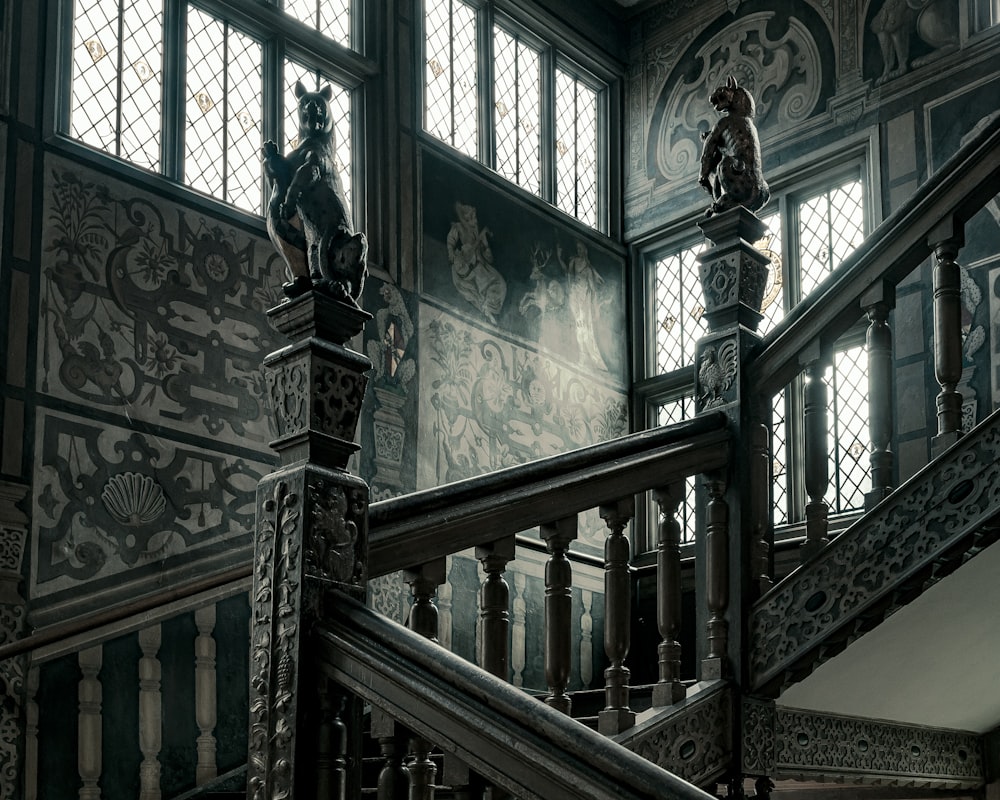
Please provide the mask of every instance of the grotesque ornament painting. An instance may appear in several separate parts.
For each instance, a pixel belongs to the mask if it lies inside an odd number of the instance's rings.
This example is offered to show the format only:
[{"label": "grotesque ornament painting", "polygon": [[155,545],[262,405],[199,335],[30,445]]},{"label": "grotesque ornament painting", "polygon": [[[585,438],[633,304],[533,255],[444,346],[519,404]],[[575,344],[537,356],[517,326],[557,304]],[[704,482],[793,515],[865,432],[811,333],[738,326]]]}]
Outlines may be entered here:
[{"label": "grotesque ornament painting", "polygon": [[266,211],[267,228],[271,239],[287,265],[290,281],[283,287],[288,297],[296,297],[313,288],[355,306],[361,294],[366,273],[367,242],[363,233],[354,233],[347,202],[335,161],[336,146],[330,101],[333,89],[328,85],[318,92],[308,92],[300,81],[294,89],[298,104],[300,125],[298,145],[286,157],[279,154],[273,141],[266,142],[262,151],[265,173],[272,181],[272,191]]},{"label": "grotesque ornament painting", "polygon": [[759,138],[753,119],[755,108],[753,97],[730,76],[726,83],[715,89],[709,99],[714,108],[723,115],[708,134],[704,134],[704,141],[699,182],[713,197],[713,202],[706,214],[711,216],[741,205],[753,212],[764,206],[770,198],[769,188],[762,174]]}]

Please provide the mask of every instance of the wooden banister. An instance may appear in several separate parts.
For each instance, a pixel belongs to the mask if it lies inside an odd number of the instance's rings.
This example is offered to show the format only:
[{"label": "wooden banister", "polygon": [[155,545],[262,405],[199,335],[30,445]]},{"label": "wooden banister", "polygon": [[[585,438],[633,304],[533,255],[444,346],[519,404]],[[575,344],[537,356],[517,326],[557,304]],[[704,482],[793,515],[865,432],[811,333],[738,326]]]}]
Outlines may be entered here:
[{"label": "wooden banister", "polygon": [[767,334],[747,365],[754,388],[764,394],[772,395],[790,382],[803,368],[803,351],[818,344],[821,349],[827,349],[863,316],[862,299],[869,288],[883,281],[895,286],[932,253],[937,242],[928,240],[944,219],[951,218],[960,223],[968,220],[996,195],[1000,180],[1000,119],[999,115],[960,149],[918,189],[915,195],[882,222],[844,262],[806,298],[796,305],[776,327]]}]

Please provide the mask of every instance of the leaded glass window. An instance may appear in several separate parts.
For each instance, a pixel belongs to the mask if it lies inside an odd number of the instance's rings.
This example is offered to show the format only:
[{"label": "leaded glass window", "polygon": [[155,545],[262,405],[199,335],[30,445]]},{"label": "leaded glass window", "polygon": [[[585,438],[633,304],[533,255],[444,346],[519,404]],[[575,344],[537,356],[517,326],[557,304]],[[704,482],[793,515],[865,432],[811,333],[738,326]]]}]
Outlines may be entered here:
[{"label": "leaded glass window", "polygon": [[345,46],[351,46],[351,0],[284,0],[283,10],[297,20],[311,26],[322,34]]},{"label": "leaded glass window", "polygon": [[88,0],[77,0],[73,31],[71,108],[69,134],[87,144],[152,170],[159,169],[161,157],[163,0]]},{"label": "leaded glass window", "polygon": [[489,2],[464,2],[460,0],[425,0],[424,31],[424,128],[427,133],[495,169],[497,173],[594,228],[607,228],[605,138],[600,131],[607,126],[607,85],[572,62],[538,31],[530,31],[498,11],[491,31],[485,26],[492,10]]},{"label": "leaded glass window", "polygon": [[425,128],[438,138],[471,157],[478,157],[479,139],[478,110],[479,103],[477,73],[479,54],[477,44],[477,19],[475,10],[459,0],[426,0],[425,35],[426,71],[425,94]]},{"label": "leaded glass window", "polygon": [[190,6],[187,15],[187,64],[186,77],[184,182],[191,187],[247,210],[259,210],[262,202],[262,184],[260,178],[259,154],[262,141],[262,46],[260,41],[233,29],[228,23]]},{"label": "leaded glass window", "polygon": [[[864,186],[858,178],[850,177],[801,195],[785,193],[771,201],[772,213],[762,218],[768,232],[754,245],[772,259],[762,307],[761,334],[768,333],[794,304],[811,292],[863,241],[865,230]],[[849,343],[835,352],[827,376],[829,391],[829,472],[831,483],[827,496],[833,514],[864,508],[864,495],[870,488],[868,448],[867,355],[863,345]],[[652,310],[655,345],[649,355],[650,366],[662,375],[693,366],[697,340],[708,332],[702,316],[702,297],[697,258],[704,244],[670,251],[654,259]],[[773,522],[778,525],[801,518],[800,490],[797,495],[789,484],[789,461],[800,451],[793,444],[800,435],[792,421],[802,414],[794,412],[789,401],[802,391],[797,385],[792,393],[784,389],[772,399],[772,483],[774,499]],[[658,421],[664,425],[694,401],[688,396],[682,405],[659,405]],[[784,256],[790,246],[791,256]]]},{"label": "leaded glass window", "polygon": [[[681,531],[681,543],[693,542],[695,538],[695,476],[688,476],[685,481],[684,500],[679,504],[676,514]],[[689,395],[662,403],[657,410],[657,423],[662,426],[677,423],[694,416],[694,399]]]},{"label": "leaded glass window", "polygon": [[596,225],[598,209],[597,180],[597,92],[567,72],[557,69],[555,103],[556,137],[555,143],[556,159],[556,205],[565,212],[592,226]]},{"label": "leaded glass window", "polygon": [[[352,71],[339,45],[351,45],[352,13],[360,0],[271,0],[261,5],[262,14],[234,17],[231,5],[213,0],[75,0],[71,19],[72,29],[65,69],[71,85],[62,131],[85,144],[181,182],[208,195],[255,214],[262,211],[265,183],[259,157],[265,139],[280,141],[285,148],[293,146],[297,128],[290,89],[299,78],[310,90],[328,82],[332,86],[338,162],[345,191],[351,200],[353,89],[329,78],[314,61]],[[164,71],[164,52],[184,53],[180,69]],[[332,41],[329,47],[317,48],[315,30]],[[286,122],[265,111],[278,108],[283,99]],[[284,55],[287,50],[297,54],[294,60]]]},{"label": "leaded glass window", "polygon": [[494,113],[496,143],[496,168],[500,174],[535,194],[540,194],[541,118],[541,57],[539,51],[528,44],[516,33],[509,33],[498,25],[494,30],[494,58],[495,62]]},{"label": "leaded glass window", "polygon": [[663,256],[654,265],[654,298],[656,339],[655,356],[655,365],[658,372],[666,373],[694,363],[696,342],[709,331],[706,322],[703,318],[704,311],[702,290],[699,279],[697,255],[704,249],[704,243]]}]

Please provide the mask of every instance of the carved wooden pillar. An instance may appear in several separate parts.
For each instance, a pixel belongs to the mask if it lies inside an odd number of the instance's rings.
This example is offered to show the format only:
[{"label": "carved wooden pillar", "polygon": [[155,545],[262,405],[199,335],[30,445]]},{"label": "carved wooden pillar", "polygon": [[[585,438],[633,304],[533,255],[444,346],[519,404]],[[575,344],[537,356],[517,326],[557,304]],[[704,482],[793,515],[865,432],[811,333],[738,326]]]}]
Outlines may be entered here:
[{"label": "carved wooden pillar", "polygon": [[482,565],[485,577],[480,590],[480,607],[481,629],[479,663],[482,668],[505,681],[509,679],[509,653],[508,644],[510,633],[510,596],[509,587],[503,575],[509,562],[515,557],[515,541],[513,537],[506,537],[488,545],[476,547],[475,555]]},{"label": "carved wooden pillar", "polygon": [[657,621],[661,642],[658,647],[659,679],[653,690],[653,706],[660,707],[672,705],[685,697],[687,691],[681,680],[681,646],[679,640],[681,625],[681,604],[682,596],[680,570],[680,548],[681,528],[676,516],[678,507],[684,496],[685,484],[681,482],[653,492],[653,497],[659,508],[658,540],[657,545]]},{"label": "carved wooden pillar", "polygon": [[527,579],[523,572],[514,572],[514,587],[515,593],[512,605],[513,614],[512,623],[511,650],[512,684],[519,687],[523,685],[523,672],[526,665],[526,595]]},{"label": "carved wooden pillar", "polygon": [[728,675],[728,625],[726,614],[729,604],[730,559],[729,554],[729,510],[725,499],[726,483],[717,477],[707,479],[705,484],[709,498],[706,510],[706,570],[707,606],[709,613],[707,628],[708,654],[702,666],[702,679],[716,679]]},{"label": "carved wooden pillar", "polygon": [[[5,690],[5,696],[0,706],[0,797],[14,797],[19,791],[19,776],[23,779],[26,796],[29,788],[33,789],[37,762],[29,748],[34,747],[37,755],[37,740],[26,736],[26,727],[30,721],[24,715],[33,713],[31,706],[25,703],[25,676],[28,669],[28,656],[22,655],[0,661],[0,684]],[[27,603],[20,590],[23,560],[27,535],[28,519],[19,507],[28,490],[27,486],[9,481],[0,481],[0,645],[12,643],[23,634]],[[25,739],[23,759],[20,744]],[[37,705],[34,710],[37,723]]]},{"label": "carved wooden pillar", "polygon": [[935,456],[956,442],[962,433],[962,394],[956,390],[962,375],[961,303],[961,276],[957,256],[964,243],[964,233],[959,223],[947,219],[928,239],[934,249],[935,263],[933,274],[934,346],[935,375],[940,388],[937,400],[938,435],[932,439],[932,451]]},{"label": "carved wooden pillar", "polygon": [[866,337],[869,374],[869,424],[871,443],[870,459],[872,488],[865,496],[866,509],[871,509],[892,492],[893,455],[890,448],[893,429],[893,404],[892,397],[893,375],[892,336],[887,317],[894,304],[894,290],[892,286],[879,282],[862,297],[862,306],[865,310],[869,321]]},{"label": "carved wooden pillar", "polygon": [[804,407],[805,487],[807,496],[806,513],[806,540],[800,547],[800,557],[803,563],[830,543],[827,536],[829,507],[825,499],[829,483],[828,420],[828,389],[825,374],[828,360],[817,355],[808,364],[806,369],[804,391]]},{"label": "carved wooden pillar", "polygon": [[545,543],[550,556],[545,569],[545,647],[544,656],[546,680],[551,695],[544,700],[548,705],[568,715],[571,709],[571,701],[566,692],[571,670],[572,627],[572,569],[567,554],[570,544],[577,536],[577,517],[573,516],[540,526],[540,534]]},{"label": "carved wooden pillar", "polygon": [[217,777],[216,748],[216,740],[214,732],[217,720],[216,642],[213,637],[216,621],[216,606],[211,604],[195,611],[194,618],[198,633],[195,642],[195,716],[199,731],[197,747],[196,785],[201,785]]},{"label": "carved wooden pillar", "polygon": [[139,677],[139,746],[144,758],[139,766],[140,786],[140,800],[161,800],[160,779],[161,767],[159,758],[162,742],[161,666],[158,657],[161,640],[161,630],[158,624],[139,631],[138,639],[142,655],[138,663]]},{"label": "carved wooden pillar", "polygon": [[630,543],[623,530],[635,515],[635,501],[632,495],[613,504],[600,507],[599,512],[610,532],[605,544],[605,617],[604,644],[609,666],[605,671],[605,686],[606,706],[598,715],[598,731],[606,735],[615,735],[635,725],[635,715],[629,707],[629,670],[623,665],[630,648],[631,594],[630,567]]},{"label": "carved wooden pillar", "polygon": [[102,686],[98,676],[102,667],[103,655],[103,647],[99,645],[82,651],[78,654],[78,661],[82,676],[78,687],[78,768],[81,784],[78,795],[80,800],[100,800],[101,794],[99,783],[102,772],[102,704],[103,697]]},{"label": "carved wooden pillar", "polygon": [[[257,496],[257,524],[252,598],[251,663],[257,669],[251,680],[248,780],[248,800],[282,797],[292,800],[316,797],[319,777],[317,761],[342,762],[324,770],[322,780],[332,799],[360,796],[360,704],[351,696],[340,711],[334,691],[321,698],[322,681],[310,648],[311,627],[324,615],[336,613],[336,590],[364,601],[367,574],[367,485],[347,471],[348,460],[358,447],[353,442],[371,362],[343,346],[371,316],[359,309],[312,291],[268,311],[273,323],[292,343],[264,359],[265,375],[279,436],[273,444],[280,457],[280,467],[260,481]],[[341,781],[338,768],[350,772]]]},{"label": "carved wooden pillar", "polygon": [[[438,610],[433,601],[438,587],[446,580],[447,559],[441,558],[423,564],[417,569],[404,571],[405,580],[409,583],[413,599],[406,626],[433,642],[438,642]],[[434,800],[434,785],[437,769],[430,756],[432,745],[421,737],[415,736],[410,741],[411,760],[407,765],[410,778],[409,800]]]}]

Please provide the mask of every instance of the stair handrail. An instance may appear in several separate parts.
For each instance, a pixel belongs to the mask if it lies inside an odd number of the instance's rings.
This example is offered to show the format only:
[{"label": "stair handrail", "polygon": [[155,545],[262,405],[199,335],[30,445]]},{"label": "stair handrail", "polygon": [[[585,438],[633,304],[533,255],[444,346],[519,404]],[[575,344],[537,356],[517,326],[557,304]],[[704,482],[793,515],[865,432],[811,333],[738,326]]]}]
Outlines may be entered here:
[{"label": "stair handrail", "polygon": [[896,285],[933,252],[935,241],[930,241],[937,230],[958,230],[995,196],[1000,185],[1000,118],[999,114],[950,157],[907,201],[891,214],[807,297],[800,302],[768,333],[748,361],[747,367],[754,390],[770,396],[789,383],[802,369],[801,358],[819,341],[821,350],[827,349],[862,317],[861,301],[867,291],[881,283]]},{"label": "stair handrail", "polygon": [[449,555],[572,514],[649,489],[662,487],[696,473],[724,466],[728,458],[727,416],[721,412],[711,412],[690,420],[626,436],[478,476],[372,504],[369,508],[369,577],[375,577],[437,557]]},{"label": "stair handrail", "polygon": [[692,800],[708,800],[708,794],[632,752],[437,645],[342,594],[337,596],[337,613],[319,622],[314,630],[317,656],[323,670],[335,681],[449,752],[454,752],[480,774],[519,797],[543,800],[604,800],[609,797]]}]

